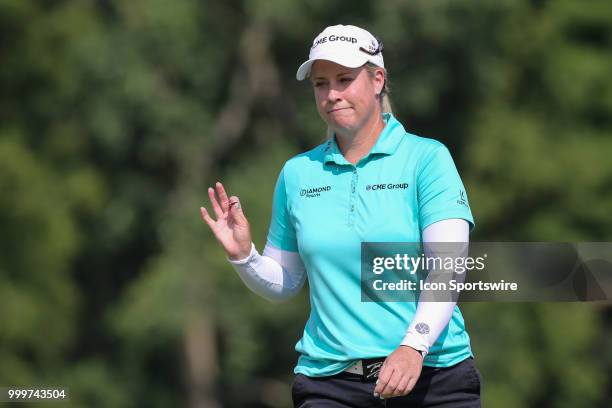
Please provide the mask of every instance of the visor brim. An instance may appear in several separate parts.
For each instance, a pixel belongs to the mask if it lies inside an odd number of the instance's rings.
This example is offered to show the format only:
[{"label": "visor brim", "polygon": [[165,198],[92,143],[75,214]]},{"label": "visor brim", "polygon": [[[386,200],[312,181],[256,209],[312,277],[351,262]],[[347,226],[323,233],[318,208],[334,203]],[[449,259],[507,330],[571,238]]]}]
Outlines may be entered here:
[{"label": "visor brim", "polygon": [[328,55],[326,56],[321,56],[314,58],[312,58],[301,64],[296,73],[296,79],[301,81],[307,78],[310,72],[312,65],[318,60],[325,60],[330,61],[348,68],[356,68],[362,66],[370,60],[366,57],[355,56],[339,55]]}]

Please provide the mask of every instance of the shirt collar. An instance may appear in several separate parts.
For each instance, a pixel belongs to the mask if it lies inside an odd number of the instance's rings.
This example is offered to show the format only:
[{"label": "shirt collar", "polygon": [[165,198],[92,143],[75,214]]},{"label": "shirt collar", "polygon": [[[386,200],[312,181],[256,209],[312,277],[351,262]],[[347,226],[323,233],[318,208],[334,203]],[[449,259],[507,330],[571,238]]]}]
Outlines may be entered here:
[{"label": "shirt collar", "polygon": [[[373,154],[379,154],[392,155],[397,149],[405,134],[405,130],[400,122],[390,113],[383,113],[383,119],[386,124],[379,136],[375,144],[372,148],[367,157]],[[326,142],[325,149],[324,163],[333,162],[340,165],[352,165],[343,156],[336,142],[335,134]]]}]

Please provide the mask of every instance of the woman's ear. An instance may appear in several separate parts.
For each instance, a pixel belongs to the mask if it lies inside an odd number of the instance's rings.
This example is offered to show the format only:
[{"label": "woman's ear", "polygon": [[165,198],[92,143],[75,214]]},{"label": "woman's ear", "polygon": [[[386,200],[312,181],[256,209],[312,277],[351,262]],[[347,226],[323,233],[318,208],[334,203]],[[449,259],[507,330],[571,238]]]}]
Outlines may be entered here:
[{"label": "woman's ear", "polygon": [[376,69],[375,74],[374,81],[375,79],[375,87],[376,95],[380,96],[384,87],[385,81],[385,74],[383,69]]}]

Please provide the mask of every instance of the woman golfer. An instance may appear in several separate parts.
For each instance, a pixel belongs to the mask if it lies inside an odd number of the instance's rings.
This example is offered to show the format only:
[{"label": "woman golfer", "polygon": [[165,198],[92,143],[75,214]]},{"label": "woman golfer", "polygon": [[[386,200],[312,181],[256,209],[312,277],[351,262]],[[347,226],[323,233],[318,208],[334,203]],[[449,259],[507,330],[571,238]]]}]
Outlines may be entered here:
[{"label": "woman golfer", "polygon": [[229,197],[220,182],[208,191],[214,214],[212,218],[203,206],[201,213],[245,284],[254,292],[272,301],[284,301],[293,296],[309,281],[311,313],[296,348],[300,355],[296,366],[292,394],[295,407],[480,407],[480,375],[474,364],[469,338],[462,315],[455,302],[361,302],[361,242],[467,242],[474,223],[462,182],[447,148],[439,142],[408,133],[391,112],[381,42],[364,29],[348,25],[335,25],[327,28],[315,38],[308,59],[297,69],[297,79],[311,81],[319,115],[328,126],[328,140],[311,150],[289,159],[282,168],[275,187],[272,219],[263,255],[259,254],[252,242],[249,225],[237,196]]}]

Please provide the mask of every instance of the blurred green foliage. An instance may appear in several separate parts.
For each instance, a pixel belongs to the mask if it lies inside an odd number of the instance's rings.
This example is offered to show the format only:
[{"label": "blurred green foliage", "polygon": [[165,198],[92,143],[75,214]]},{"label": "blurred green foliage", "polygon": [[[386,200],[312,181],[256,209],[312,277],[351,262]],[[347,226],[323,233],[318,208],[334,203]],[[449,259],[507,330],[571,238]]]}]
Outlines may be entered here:
[{"label": "blurred green foliage", "polygon": [[[294,80],[295,69],[306,56],[310,42],[327,24],[361,24],[384,40],[396,114],[411,132],[438,139],[450,147],[467,188],[478,225],[473,240],[562,241],[609,241],[612,237],[612,52],[612,7],[608,1],[533,0],[471,1],[346,1],[233,0],[228,1],[0,0],[0,371],[0,385],[56,384],[71,388],[71,405],[93,407],[171,406],[290,407],[290,387],[296,354],[293,349],[308,315],[307,289],[287,304],[271,305],[245,289],[198,215],[198,207],[206,202],[206,186],[219,179],[240,199],[251,222],[257,248],[264,247],[274,182],[284,160],[319,143],[325,134],[307,85]],[[612,312],[600,304],[462,304],[482,376],[484,407],[606,407],[611,405]]]}]

